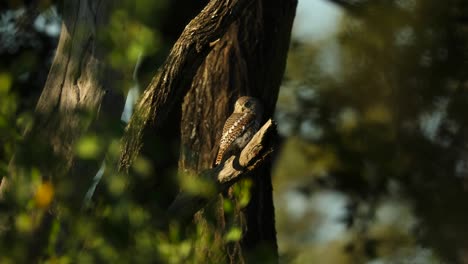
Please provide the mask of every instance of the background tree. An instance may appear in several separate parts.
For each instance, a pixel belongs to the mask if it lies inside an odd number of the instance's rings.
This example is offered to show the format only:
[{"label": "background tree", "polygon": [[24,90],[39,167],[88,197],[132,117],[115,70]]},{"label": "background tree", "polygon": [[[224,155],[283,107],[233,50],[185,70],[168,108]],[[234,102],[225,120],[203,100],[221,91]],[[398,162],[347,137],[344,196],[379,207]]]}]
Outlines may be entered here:
[{"label": "background tree", "polygon": [[[288,209],[278,215],[279,240],[287,240],[282,246],[298,253],[298,260],[317,258],[335,263],[362,263],[375,261],[413,263],[443,262],[438,257],[449,263],[465,263],[466,218],[465,161],[464,119],[462,106],[466,99],[464,85],[466,77],[466,5],[461,1],[450,1],[442,3],[435,1],[329,1],[340,4],[344,12],[336,34],[327,39],[314,42],[301,39],[293,39],[283,91],[278,106],[277,119],[287,140],[277,165],[276,184],[290,191],[280,190],[276,193],[276,205],[284,209],[287,197],[299,197],[311,204],[316,202],[317,211],[305,209],[304,218],[284,217]],[[336,207],[342,204],[335,228],[345,229],[329,241],[320,242],[323,236],[321,221],[334,222],[329,218],[321,218],[320,206]],[[328,206],[316,201],[320,199],[328,201]],[[296,239],[290,239],[294,231]],[[329,228],[331,234],[337,230]]]}]

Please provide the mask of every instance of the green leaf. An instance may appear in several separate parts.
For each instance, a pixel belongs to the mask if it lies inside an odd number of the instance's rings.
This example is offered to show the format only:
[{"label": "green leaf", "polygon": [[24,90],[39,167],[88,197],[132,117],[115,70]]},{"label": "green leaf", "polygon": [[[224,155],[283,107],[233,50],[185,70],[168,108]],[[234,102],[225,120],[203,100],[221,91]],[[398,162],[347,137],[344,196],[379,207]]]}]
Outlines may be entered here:
[{"label": "green leaf", "polygon": [[225,236],[225,241],[239,241],[241,239],[242,233],[241,229],[236,227],[234,227],[229,230],[229,231]]},{"label": "green leaf", "polygon": [[0,75],[0,94],[6,94],[10,89],[12,82],[12,80],[10,74],[3,72],[1,72]]},{"label": "green leaf", "polygon": [[86,159],[92,159],[97,157],[101,150],[101,146],[100,146],[98,137],[96,136],[88,136],[81,138],[77,144],[76,145],[76,152],[79,157]]}]

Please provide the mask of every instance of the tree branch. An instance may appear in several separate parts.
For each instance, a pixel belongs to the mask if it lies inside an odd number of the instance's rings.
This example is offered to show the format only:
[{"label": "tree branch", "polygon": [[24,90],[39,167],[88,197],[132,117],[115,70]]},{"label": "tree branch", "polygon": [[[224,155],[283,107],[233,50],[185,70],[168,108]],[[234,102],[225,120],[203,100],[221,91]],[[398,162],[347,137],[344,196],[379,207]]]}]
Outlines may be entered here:
[{"label": "tree branch", "polygon": [[146,90],[138,104],[123,137],[123,150],[120,162],[120,169],[127,170],[142,148],[144,135],[157,134],[157,130],[162,127],[169,113],[176,102],[180,102],[191,86],[190,84],[197,70],[212,48],[214,43],[226,32],[230,25],[239,15],[243,9],[247,8],[254,1],[246,0],[211,0],[208,4],[186,27],[172,49],[164,64]]},{"label": "tree branch", "polygon": [[[271,153],[272,151],[268,140],[277,127],[270,118],[255,135],[242,151],[238,158],[234,156],[231,157],[217,167],[203,171],[199,177],[210,182],[215,183],[217,194],[225,191],[236,182],[240,179],[256,170]],[[190,219],[193,215],[207,204],[212,197],[208,197],[188,191],[182,190],[177,196],[169,208],[168,213],[169,218],[174,218],[184,222]]]}]

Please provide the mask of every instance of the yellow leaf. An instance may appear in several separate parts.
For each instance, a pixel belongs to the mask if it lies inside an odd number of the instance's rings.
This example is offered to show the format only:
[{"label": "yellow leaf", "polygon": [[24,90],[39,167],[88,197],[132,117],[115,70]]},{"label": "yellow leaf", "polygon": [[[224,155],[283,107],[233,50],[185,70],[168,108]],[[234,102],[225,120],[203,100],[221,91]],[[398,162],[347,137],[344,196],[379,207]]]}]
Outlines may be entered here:
[{"label": "yellow leaf", "polygon": [[43,208],[44,208],[48,207],[52,200],[54,195],[54,190],[53,185],[49,182],[42,182],[37,189],[35,196],[35,200],[38,207]]}]

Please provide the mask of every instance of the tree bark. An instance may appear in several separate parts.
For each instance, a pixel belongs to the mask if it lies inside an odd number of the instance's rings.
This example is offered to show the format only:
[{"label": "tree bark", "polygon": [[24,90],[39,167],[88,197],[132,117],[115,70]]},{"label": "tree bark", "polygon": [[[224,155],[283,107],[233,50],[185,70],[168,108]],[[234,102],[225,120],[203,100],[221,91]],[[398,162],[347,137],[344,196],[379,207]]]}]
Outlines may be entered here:
[{"label": "tree bark", "polygon": [[[232,110],[233,103],[240,95],[249,95],[259,98],[265,109],[264,121],[272,116],[285,66],[293,19],[297,2],[293,0],[255,1],[251,8],[245,10],[239,18],[216,44],[199,69],[193,81],[191,89],[184,99],[181,127],[182,142],[179,170],[190,174],[199,172],[210,167],[215,158],[224,122]],[[257,261],[273,261],[277,259],[277,249],[271,179],[271,164],[268,162],[249,177],[253,182],[250,201],[246,208],[241,208],[236,199],[232,201],[238,209],[233,219],[225,219],[222,200],[230,198],[228,193],[220,197],[215,210],[219,211],[218,222],[213,228],[217,228],[215,237],[222,237],[231,226],[241,226],[243,233],[242,240],[231,245],[226,249],[231,262],[244,262],[254,257]],[[206,222],[206,215],[199,214],[196,221]]]},{"label": "tree bark", "polygon": [[214,43],[219,39],[238,15],[249,6],[249,1],[245,0],[227,1],[220,1],[212,0],[186,27],[173,47],[164,64],[146,90],[138,104],[127,128],[123,140],[123,149],[120,161],[120,168],[127,171],[135,159],[142,151],[142,147],[150,147],[143,145],[147,138],[158,134],[163,128],[169,114],[174,107],[178,105],[188,90],[193,77],[199,66],[212,48]]},{"label": "tree bark", "polygon": [[[163,130],[170,112],[181,104],[183,98],[181,129],[181,156],[179,162],[179,171],[197,175],[203,170],[211,167],[213,161],[223,124],[235,99],[242,94],[255,96],[263,102],[265,110],[265,120],[272,116],[285,66],[292,24],[297,4],[297,0],[251,1],[240,0],[227,2],[212,0],[199,15],[190,22],[174,46],[165,63],[142,97],[126,130],[123,140],[123,150],[120,162],[121,170],[128,171],[137,156],[148,152],[153,146],[149,142]],[[277,255],[270,171],[270,164],[266,164],[253,175],[252,198],[248,206],[238,213],[237,220],[244,219],[240,215],[245,214],[244,237],[241,243],[235,243],[232,251],[228,252],[231,262],[244,262],[248,260],[248,253],[266,251],[266,258],[275,260]],[[220,238],[227,229],[221,218],[215,235]],[[164,184],[160,184],[159,189],[163,188]],[[245,249],[246,255],[240,252]]]},{"label": "tree bark", "polygon": [[[174,160],[165,160],[169,156],[173,156],[172,150],[174,146],[167,143],[166,137],[173,137],[168,133],[179,133],[180,127],[180,106],[184,96],[190,88],[193,77],[201,64],[216,42],[225,32],[233,21],[245,10],[251,5],[251,1],[247,0],[224,1],[220,0],[212,0],[185,28],[171,50],[166,60],[145,91],[137,105],[134,113],[125,131],[122,141],[122,152],[119,165],[120,170],[132,174],[132,164],[139,157],[151,162],[155,174],[140,181],[138,177],[134,177],[128,182],[132,197],[143,205],[150,208],[156,219],[158,214],[157,209],[166,209],[171,203],[177,194],[178,188],[175,175],[170,170],[177,165],[177,154]],[[156,201],[148,201],[147,192],[156,193],[157,197]],[[177,131],[173,131],[175,120],[177,124]]]}]

